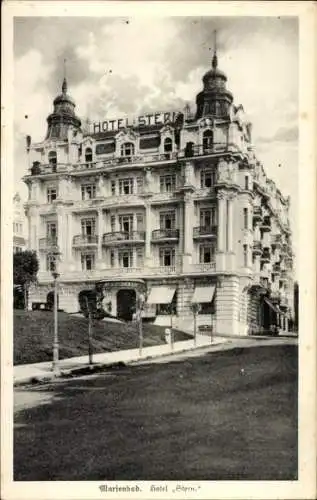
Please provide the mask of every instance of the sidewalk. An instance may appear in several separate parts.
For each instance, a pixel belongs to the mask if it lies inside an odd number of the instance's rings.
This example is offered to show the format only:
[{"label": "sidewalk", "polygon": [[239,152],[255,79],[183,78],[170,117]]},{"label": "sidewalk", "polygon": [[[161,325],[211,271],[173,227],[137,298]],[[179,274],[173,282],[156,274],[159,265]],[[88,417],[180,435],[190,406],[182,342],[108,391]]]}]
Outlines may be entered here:
[{"label": "sidewalk", "polygon": [[298,339],[293,337],[234,337],[229,335],[224,337],[212,337],[201,335],[197,335],[195,344],[194,339],[176,342],[172,346],[169,344],[143,348],[141,355],[138,349],[125,350],[98,354],[93,354],[93,365],[89,367],[88,356],[75,357],[61,360],[59,362],[59,371],[56,375],[52,371],[52,362],[47,362],[25,365],[18,365],[14,367],[14,385],[20,385],[35,382],[46,382],[58,377],[73,375],[77,375],[97,371],[103,367],[117,365],[121,363],[134,365],[149,362],[159,362],[173,358],[179,359],[179,354],[188,352],[190,356],[199,355],[200,353],[213,352],[237,348],[246,348],[256,346],[264,346],[286,344],[298,344]]},{"label": "sidewalk", "polygon": [[[93,355],[93,368],[97,369],[99,367],[112,365],[120,363],[126,363],[135,362],[168,355],[172,356],[177,353],[214,346],[227,342],[229,340],[216,337],[211,340],[210,336],[197,335],[196,344],[194,343],[194,339],[176,342],[173,345],[167,344],[151,347],[144,347],[140,355],[139,349],[133,349],[102,353]],[[30,383],[36,381],[48,381],[57,376],[52,373],[52,362],[41,362],[41,363],[21,365],[14,366],[14,385]],[[88,355],[59,360],[59,371],[58,376],[68,375],[87,368],[89,370]]]}]

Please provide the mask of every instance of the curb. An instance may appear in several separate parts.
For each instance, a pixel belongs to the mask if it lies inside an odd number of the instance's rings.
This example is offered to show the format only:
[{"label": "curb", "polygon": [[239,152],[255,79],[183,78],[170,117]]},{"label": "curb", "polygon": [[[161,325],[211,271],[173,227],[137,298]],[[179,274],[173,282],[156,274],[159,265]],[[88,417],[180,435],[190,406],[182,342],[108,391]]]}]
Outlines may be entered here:
[{"label": "curb", "polygon": [[13,382],[14,387],[47,383],[57,379],[68,378],[83,375],[87,375],[108,370],[118,369],[130,366],[136,366],[140,362],[148,361],[152,359],[158,359],[170,356],[170,357],[187,352],[192,352],[198,350],[211,349],[212,343],[204,346],[200,346],[190,349],[183,349],[162,354],[156,355],[149,355],[145,357],[142,357],[124,362],[123,361],[113,362],[95,363],[92,365],[87,364],[82,366],[69,369],[61,370],[56,373],[47,373],[40,375],[29,376]]}]

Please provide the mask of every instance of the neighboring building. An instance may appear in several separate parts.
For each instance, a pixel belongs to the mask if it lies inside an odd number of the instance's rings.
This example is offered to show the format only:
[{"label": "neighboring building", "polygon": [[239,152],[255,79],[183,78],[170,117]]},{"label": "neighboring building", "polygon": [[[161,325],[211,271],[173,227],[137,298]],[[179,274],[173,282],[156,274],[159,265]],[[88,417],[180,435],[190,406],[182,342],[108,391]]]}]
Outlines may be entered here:
[{"label": "neighboring building", "polygon": [[90,132],[83,132],[80,119],[75,115],[75,103],[67,93],[67,84],[64,78],[61,94],[54,101],[54,112],[47,118],[48,126],[45,141],[28,146],[32,167],[24,179],[29,189],[29,197],[26,207],[29,223],[29,246],[39,254],[40,266],[38,284],[31,292],[31,300],[44,301],[51,288],[55,249],[60,250],[60,307],[70,312],[78,310],[78,293],[98,286],[104,288],[104,303],[114,314],[130,320],[135,309],[138,291],[146,291],[147,300],[143,316],[155,318],[157,323],[169,324],[171,310],[173,325],[189,329],[193,323],[191,304],[195,302],[201,305],[197,320],[200,325],[212,325],[217,333],[245,334],[267,329],[276,324],[287,329],[287,319],[292,312],[292,251],[289,218],[289,202],[269,179],[254,153],[251,141],[251,124],[246,121],[243,107],[234,105],[233,96],[226,87],[227,77],[218,68],[217,54],[213,55],[212,67],[203,77],[203,89],[196,97],[197,108],[194,116],[187,105],[183,113],[146,114],[131,125],[124,119],[95,124]]},{"label": "neighboring building", "polygon": [[25,228],[25,220],[23,204],[20,196],[17,192],[13,199],[13,208],[14,212],[13,223],[13,253],[21,252],[26,249]]}]

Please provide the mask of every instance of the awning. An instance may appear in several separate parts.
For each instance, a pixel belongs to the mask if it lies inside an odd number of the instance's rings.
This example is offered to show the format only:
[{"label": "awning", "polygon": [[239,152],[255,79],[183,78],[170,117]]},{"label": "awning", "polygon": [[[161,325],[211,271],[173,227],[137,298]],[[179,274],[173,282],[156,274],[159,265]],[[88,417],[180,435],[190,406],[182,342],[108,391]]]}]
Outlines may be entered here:
[{"label": "awning", "polygon": [[195,303],[210,303],[212,300],[214,296],[215,290],[215,285],[210,285],[212,286],[197,286],[195,289],[194,294],[192,298],[192,302]]},{"label": "awning", "polygon": [[147,302],[149,304],[167,304],[171,303],[175,293],[176,287],[174,286],[153,286],[148,297]]},{"label": "awning", "polygon": [[266,298],[264,298],[265,303],[276,313],[279,314],[281,313],[279,309],[274,305]]}]

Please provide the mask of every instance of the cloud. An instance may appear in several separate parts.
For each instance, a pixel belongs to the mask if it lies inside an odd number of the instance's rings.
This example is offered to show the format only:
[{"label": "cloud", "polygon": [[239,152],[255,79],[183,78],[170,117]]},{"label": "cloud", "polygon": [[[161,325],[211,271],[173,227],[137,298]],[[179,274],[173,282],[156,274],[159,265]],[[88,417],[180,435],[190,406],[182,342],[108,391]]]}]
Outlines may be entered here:
[{"label": "cloud", "polygon": [[296,125],[292,125],[288,127],[282,127],[277,130],[272,136],[258,138],[258,144],[264,144],[262,145],[269,144],[279,142],[284,142],[288,143],[293,142],[297,143],[298,139],[298,126]]}]

